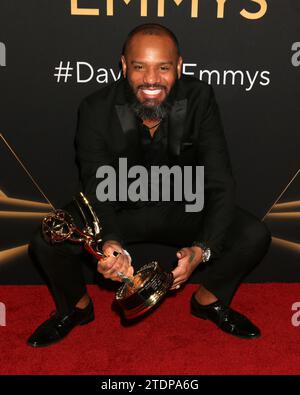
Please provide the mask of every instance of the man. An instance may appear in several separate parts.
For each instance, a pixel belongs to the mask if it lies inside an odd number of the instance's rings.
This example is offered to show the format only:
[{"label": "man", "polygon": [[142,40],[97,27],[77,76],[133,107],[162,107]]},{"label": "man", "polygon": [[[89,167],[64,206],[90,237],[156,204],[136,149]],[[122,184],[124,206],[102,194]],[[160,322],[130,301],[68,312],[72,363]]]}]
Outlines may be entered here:
[{"label": "man", "polygon": [[[176,245],[178,264],[173,270],[174,280],[171,290],[178,290],[191,276],[201,284],[191,299],[191,311],[194,316],[210,320],[227,333],[242,338],[251,339],[260,336],[260,330],[246,317],[230,308],[229,304],[241,280],[264,256],[270,244],[270,235],[264,224],[252,215],[234,205],[235,186],[220,117],[212,88],[207,84],[191,77],[183,76],[181,72],[182,61],[177,40],[171,31],[159,24],[144,24],[134,29],[126,39],[121,60],[123,78],[89,96],[81,103],[76,141],[77,156],[83,188],[99,217],[103,228],[103,250],[108,257],[98,264],[98,270],[105,278],[120,282],[120,272],[126,276],[132,276],[136,268],[125,248],[131,243],[145,241]],[[35,331],[28,341],[30,345],[36,347],[49,345],[62,339],[77,325],[87,324],[94,319],[93,304],[86,290],[81,269],[81,257],[82,247],[66,242],[52,246],[46,243],[39,230],[30,244],[31,251],[46,275],[57,306],[57,311]],[[149,170],[154,166],[204,166],[204,209],[197,212],[187,212],[184,202],[170,201],[98,201],[97,196],[97,169],[109,165],[116,169],[120,158],[126,158],[128,166],[143,165]],[[66,209],[81,223],[76,210],[69,204]]]}]

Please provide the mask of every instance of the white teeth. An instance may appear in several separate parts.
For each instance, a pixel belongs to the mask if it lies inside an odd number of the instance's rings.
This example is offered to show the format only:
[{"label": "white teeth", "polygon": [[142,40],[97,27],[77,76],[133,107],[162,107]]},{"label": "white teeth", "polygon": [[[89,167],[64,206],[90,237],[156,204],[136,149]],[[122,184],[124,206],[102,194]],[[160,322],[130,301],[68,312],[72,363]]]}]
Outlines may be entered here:
[{"label": "white teeth", "polygon": [[157,89],[159,90],[142,90],[145,94],[150,95],[156,95],[160,93],[161,91],[161,89]]}]

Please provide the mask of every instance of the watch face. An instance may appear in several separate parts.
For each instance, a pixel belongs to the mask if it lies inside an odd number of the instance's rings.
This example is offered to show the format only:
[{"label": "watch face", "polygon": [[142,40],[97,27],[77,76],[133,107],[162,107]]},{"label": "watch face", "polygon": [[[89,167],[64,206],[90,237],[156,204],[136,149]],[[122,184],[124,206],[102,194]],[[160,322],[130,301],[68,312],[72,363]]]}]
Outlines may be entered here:
[{"label": "watch face", "polygon": [[207,262],[209,259],[211,254],[210,249],[206,248],[208,249],[203,250],[203,262]]}]

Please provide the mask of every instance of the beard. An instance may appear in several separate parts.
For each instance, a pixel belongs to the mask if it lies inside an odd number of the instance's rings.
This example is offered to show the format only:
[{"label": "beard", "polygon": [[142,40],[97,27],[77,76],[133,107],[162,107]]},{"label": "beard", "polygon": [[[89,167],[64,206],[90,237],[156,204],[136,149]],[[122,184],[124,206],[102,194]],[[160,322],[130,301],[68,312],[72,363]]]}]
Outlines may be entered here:
[{"label": "beard", "polygon": [[[175,82],[170,91],[166,96],[166,97],[161,103],[157,103],[157,99],[149,99],[142,102],[139,101],[135,93],[133,88],[126,79],[126,95],[129,102],[130,107],[136,115],[143,120],[147,119],[152,120],[159,120],[163,119],[167,117],[174,103],[175,93],[177,86],[177,79]],[[138,88],[160,88],[166,90],[164,86],[157,84],[144,84]]]},{"label": "beard", "polygon": [[171,104],[169,104],[166,100],[166,99],[161,103],[157,105],[147,105],[146,103],[142,103],[140,102],[136,99],[134,103],[130,104],[133,111],[137,116],[143,120],[147,119],[152,120],[158,120],[166,118],[169,113],[171,108]]}]

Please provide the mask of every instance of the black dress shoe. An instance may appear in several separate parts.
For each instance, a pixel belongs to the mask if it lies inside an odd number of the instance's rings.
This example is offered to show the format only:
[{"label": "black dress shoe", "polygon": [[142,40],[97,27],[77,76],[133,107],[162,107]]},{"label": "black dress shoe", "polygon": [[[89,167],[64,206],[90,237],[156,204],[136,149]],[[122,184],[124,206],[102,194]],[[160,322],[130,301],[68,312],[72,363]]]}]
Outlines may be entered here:
[{"label": "black dress shoe", "polygon": [[30,337],[27,342],[27,344],[33,347],[43,347],[48,346],[57,342],[61,340],[66,337],[73,328],[78,325],[84,325],[94,320],[94,310],[92,300],[89,304],[85,309],[80,309],[75,307],[73,311],[69,314],[65,316],[61,316],[56,312],[50,316],[50,318],[40,325],[36,330]]},{"label": "black dress shoe", "polygon": [[191,299],[191,313],[195,316],[202,319],[208,319],[216,324],[220,329],[229,334],[245,339],[252,339],[260,337],[260,330],[247,318],[243,315],[235,311],[234,310],[218,301],[206,306],[204,306],[198,303],[194,294]]}]

